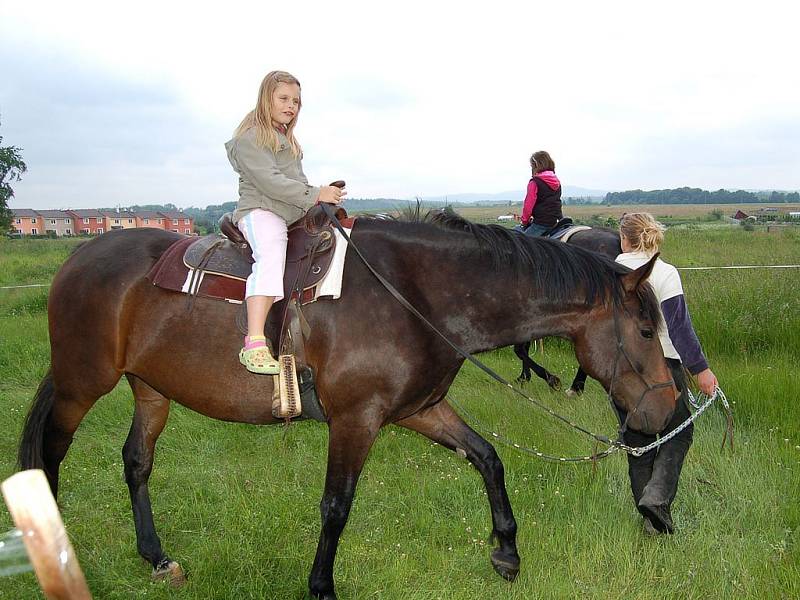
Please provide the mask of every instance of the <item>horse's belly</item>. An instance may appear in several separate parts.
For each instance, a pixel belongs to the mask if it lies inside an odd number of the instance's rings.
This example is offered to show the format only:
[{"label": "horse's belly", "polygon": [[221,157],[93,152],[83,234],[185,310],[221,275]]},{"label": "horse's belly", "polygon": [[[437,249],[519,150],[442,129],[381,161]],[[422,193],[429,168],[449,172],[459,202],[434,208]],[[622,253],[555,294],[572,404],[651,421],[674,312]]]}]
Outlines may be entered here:
[{"label": "horse's belly", "polygon": [[242,337],[235,324],[235,315],[238,308],[218,301],[197,299],[191,312],[187,311],[186,296],[151,287],[143,291],[131,322],[136,323],[127,336],[123,370],[135,374],[164,396],[209,417],[223,420],[261,424],[276,422],[271,413],[273,376],[251,374],[239,363],[238,354],[242,344]]}]

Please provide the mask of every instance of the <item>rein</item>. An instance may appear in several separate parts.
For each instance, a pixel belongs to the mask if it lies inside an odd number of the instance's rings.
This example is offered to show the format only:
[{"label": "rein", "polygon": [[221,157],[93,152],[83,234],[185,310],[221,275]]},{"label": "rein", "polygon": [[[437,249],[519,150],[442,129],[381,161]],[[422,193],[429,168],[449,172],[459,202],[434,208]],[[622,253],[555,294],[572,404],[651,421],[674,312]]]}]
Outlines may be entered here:
[{"label": "rein", "polygon": [[[490,432],[494,438],[517,449],[525,451],[541,458],[563,462],[574,462],[595,461],[606,457],[619,449],[635,456],[639,456],[659,446],[690,424],[702,411],[693,414],[673,432],[644,447],[635,448],[624,444],[621,439],[631,414],[636,412],[647,393],[656,389],[673,385],[672,381],[650,385],[631,360],[624,348],[621,337],[616,309],[613,311],[618,350],[615,359],[608,396],[613,408],[612,390],[620,355],[624,355],[633,369],[642,380],[646,387],[636,405],[621,425],[618,439],[612,441],[607,436],[596,434],[558,414],[548,407],[524,393],[496,372],[449,339],[424,316],[390,283],[374,269],[351,239],[342,226],[328,203],[320,203],[324,212],[367,268],[393,297],[459,355],[473,364],[492,378],[529,402],[576,430],[603,444],[610,446],[607,450],[588,456],[573,458],[565,458],[550,456],[533,449],[525,448],[504,438],[495,432]],[[708,400],[707,406],[717,397],[716,393]]]}]

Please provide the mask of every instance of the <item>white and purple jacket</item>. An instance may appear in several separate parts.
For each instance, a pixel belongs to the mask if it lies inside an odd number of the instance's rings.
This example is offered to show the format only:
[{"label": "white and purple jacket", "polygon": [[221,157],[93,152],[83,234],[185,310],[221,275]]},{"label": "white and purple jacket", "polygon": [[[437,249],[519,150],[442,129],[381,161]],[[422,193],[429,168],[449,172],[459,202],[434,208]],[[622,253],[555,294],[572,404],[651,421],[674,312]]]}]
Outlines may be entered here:
[{"label": "white and purple jacket", "polygon": [[[684,296],[678,269],[658,258],[648,279],[660,304],[663,321],[659,335],[665,357],[680,360],[692,375],[696,375],[709,367],[693,327]],[[650,260],[651,256],[641,252],[629,252],[616,256],[616,261],[635,270]]]}]

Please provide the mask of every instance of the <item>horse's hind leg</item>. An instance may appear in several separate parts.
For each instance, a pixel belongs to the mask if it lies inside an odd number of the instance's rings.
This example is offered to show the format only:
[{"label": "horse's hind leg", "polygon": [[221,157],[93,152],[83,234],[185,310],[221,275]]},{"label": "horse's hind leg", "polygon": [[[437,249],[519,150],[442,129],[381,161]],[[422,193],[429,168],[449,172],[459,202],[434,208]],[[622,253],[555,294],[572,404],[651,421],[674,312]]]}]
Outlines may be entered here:
[{"label": "horse's hind leg", "polygon": [[180,585],[186,580],[179,564],[170,560],[162,550],[160,540],[155,530],[148,486],[148,480],[152,470],[155,444],[166,423],[169,412],[169,400],[136,376],[128,374],[127,378],[132,388],[135,400],[135,405],[133,422],[122,452],[124,464],[125,479],[129,489],[134,519],[138,553],[154,566],[153,579],[169,579],[173,585]]},{"label": "horse's hind leg", "polygon": [[491,561],[496,572],[509,581],[513,581],[519,573],[520,563],[516,542],[517,526],[506,490],[504,479],[504,467],[493,447],[462,420],[444,400],[412,416],[397,422],[397,424],[418,432],[452,450],[466,453],[466,458],[477,468],[484,480],[490,504],[493,524],[492,537],[499,542],[499,547],[492,552]]},{"label": "horse's hind leg", "polygon": [[523,344],[514,345],[514,351],[516,355],[522,362],[522,370],[520,375],[517,379],[518,382],[528,382],[531,378],[531,370],[540,378],[546,382],[551,389],[555,390],[559,390],[561,386],[560,379],[556,376],[530,358],[529,353],[531,342],[527,342]]}]

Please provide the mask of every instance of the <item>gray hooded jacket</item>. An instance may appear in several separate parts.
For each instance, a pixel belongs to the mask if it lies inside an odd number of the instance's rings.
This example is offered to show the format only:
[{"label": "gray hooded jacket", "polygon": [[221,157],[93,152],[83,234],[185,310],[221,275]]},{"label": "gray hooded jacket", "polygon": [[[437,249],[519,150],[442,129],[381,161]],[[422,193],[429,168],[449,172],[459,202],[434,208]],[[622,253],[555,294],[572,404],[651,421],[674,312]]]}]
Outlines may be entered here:
[{"label": "gray hooded jacket", "polygon": [[256,144],[255,129],[251,128],[240,136],[228,141],[225,145],[230,163],[239,175],[239,201],[233,216],[234,223],[238,223],[241,218],[254,209],[261,208],[273,212],[290,224],[302,217],[316,202],[321,189],[310,185],[302,169],[301,158],[293,156],[288,139],[281,132],[277,133],[281,148],[275,154],[270,148],[261,148]]}]

